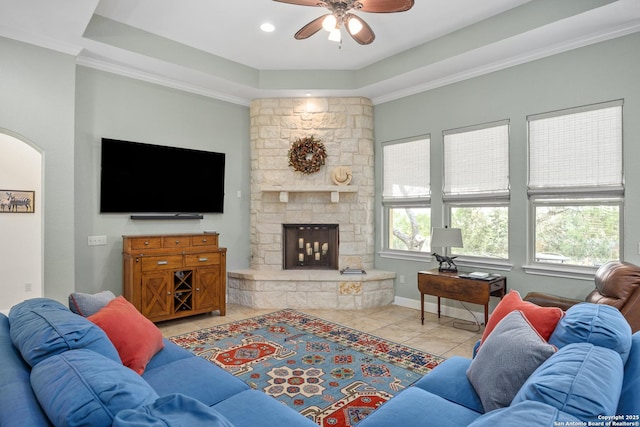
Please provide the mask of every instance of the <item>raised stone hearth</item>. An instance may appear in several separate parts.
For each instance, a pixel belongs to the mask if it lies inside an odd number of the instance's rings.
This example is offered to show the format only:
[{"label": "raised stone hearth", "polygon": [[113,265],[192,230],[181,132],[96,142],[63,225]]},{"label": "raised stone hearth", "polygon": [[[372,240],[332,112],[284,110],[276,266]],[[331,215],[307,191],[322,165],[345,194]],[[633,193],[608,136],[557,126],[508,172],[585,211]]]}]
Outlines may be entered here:
[{"label": "raised stone hearth", "polygon": [[[253,100],[250,107],[251,125],[251,160],[250,269],[228,272],[228,302],[259,308],[330,308],[351,309],[382,306],[393,302],[395,273],[373,270],[375,245],[374,236],[374,214],[375,192],[374,169],[373,106],[369,99],[357,97],[340,98],[286,98]],[[336,224],[339,228],[337,259],[329,268],[317,264],[318,270],[284,270],[283,224]],[[327,154],[325,163],[318,172],[308,175],[294,170],[288,163],[288,152],[294,140],[312,135],[325,145]],[[332,181],[332,170],[346,166],[352,170],[350,185],[338,185]],[[368,272],[363,275],[341,275],[338,270],[346,267],[363,268]],[[312,245],[312,256],[302,252],[304,264],[318,252]],[[312,238],[319,243],[320,258],[317,262],[322,265],[322,241]],[[294,248],[295,260],[300,258],[300,248]],[[330,252],[335,245],[327,241]]]},{"label": "raised stone hearth", "polygon": [[239,304],[255,308],[342,309],[360,309],[384,306],[393,302],[395,273],[383,271],[372,270],[363,275],[342,275],[337,271],[308,271],[303,270],[273,271],[240,270],[228,273],[229,299]]}]

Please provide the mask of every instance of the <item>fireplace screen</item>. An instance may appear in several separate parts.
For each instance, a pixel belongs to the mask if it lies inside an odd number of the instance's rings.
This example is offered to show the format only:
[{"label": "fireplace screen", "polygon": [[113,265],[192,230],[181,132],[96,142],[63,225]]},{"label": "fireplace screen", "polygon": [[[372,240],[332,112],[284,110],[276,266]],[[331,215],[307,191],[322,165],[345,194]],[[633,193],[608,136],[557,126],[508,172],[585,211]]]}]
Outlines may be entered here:
[{"label": "fireplace screen", "polygon": [[338,251],[339,241],[338,224],[283,224],[283,269],[321,269],[338,270]]}]

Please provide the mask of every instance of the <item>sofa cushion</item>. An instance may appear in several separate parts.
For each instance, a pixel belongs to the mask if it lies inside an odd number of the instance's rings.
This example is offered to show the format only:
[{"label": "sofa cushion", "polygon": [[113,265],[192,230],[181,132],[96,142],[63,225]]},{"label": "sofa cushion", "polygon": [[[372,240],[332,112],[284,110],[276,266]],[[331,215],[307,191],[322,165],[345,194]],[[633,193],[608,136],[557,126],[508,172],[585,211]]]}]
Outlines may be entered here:
[{"label": "sofa cushion", "polygon": [[547,343],[529,323],[521,311],[515,310],[501,320],[481,348],[467,370],[467,376],[477,393],[481,401],[485,412],[508,406],[526,379],[546,360],[556,351],[555,347]]},{"label": "sofa cushion", "polygon": [[8,318],[0,312],[0,426],[7,427],[37,427],[50,425],[48,418],[42,410],[34,394],[30,384],[30,366],[23,361],[17,349],[13,346],[10,336]]},{"label": "sofa cushion", "polygon": [[318,427],[318,425],[309,419],[265,393],[257,390],[249,389],[236,394],[213,406],[214,409],[220,413],[235,427],[271,427],[280,426],[287,427],[291,426],[300,427]]},{"label": "sofa cushion", "polygon": [[458,356],[454,356],[447,359],[434,368],[433,370],[413,384],[414,387],[420,388],[450,401],[456,403],[479,413],[483,413],[484,409],[481,401],[478,395],[466,376],[466,373],[472,361],[471,359]]},{"label": "sofa cushion", "polygon": [[481,415],[477,412],[456,404],[439,396],[415,387],[409,387],[385,403],[357,424],[357,427],[454,427],[467,426]]},{"label": "sofa cushion", "polygon": [[515,310],[521,311],[527,319],[540,335],[543,339],[548,341],[558,322],[564,315],[564,311],[556,307],[541,307],[527,301],[523,301],[519,293],[512,289],[498,304],[492,313],[486,325],[480,343],[484,343],[493,330],[501,320],[511,312]]},{"label": "sofa cushion", "polygon": [[86,317],[96,313],[98,311],[114,298],[116,297],[111,291],[107,290],[95,294],[79,293],[71,293],[68,298],[69,308],[73,313]]},{"label": "sofa cushion", "polygon": [[146,318],[130,303],[124,297],[120,296],[111,301],[96,313],[87,318],[103,329],[117,350],[123,364],[141,375],[151,358],[162,349],[164,345],[162,333],[153,323]]},{"label": "sofa cushion", "polygon": [[11,308],[9,316],[11,327],[11,338],[13,343],[19,350],[24,360],[32,366],[51,356],[73,349],[87,348],[120,363],[118,354],[112,343],[103,331],[93,323],[82,317],[71,312],[62,304],[56,301],[44,298],[37,298],[24,301]]},{"label": "sofa cushion", "polygon": [[531,375],[513,399],[512,405],[525,401],[537,401],[545,403],[578,418],[583,422],[592,421],[598,421],[598,416],[616,414],[617,405],[620,397],[623,377],[623,366],[622,361],[618,354],[613,350],[588,343],[576,343],[565,346],[552,356]]},{"label": "sofa cushion", "polygon": [[628,323],[619,310],[611,306],[602,304],[582,303],[574,306],[567,310],[566,315],[561,319],[551,337],[549,342],[560,348],[572,343],[585,342],[612,349],[619,353],[625,362],[631,347],[631,329]]},{"label": "sofa cushion", "polygon": [[[175,393],[183,394],[196,399],[209,406],[216,404],[237,393],[247,390],[249,386],[243,381],[229,373],[220,367],[209,361],[191,354],[191,357],[176,360],[154,368],[147,368],[142,376],[159,395]],[[213,386],[202,386],[207,383]],[[171,343],[169,348],[176,345]]]},{"label": "sofa cushion", "polygon": [[509,407],[499,409],[486,414],[480,417],[467,427],[521,426],[552,427],[575,425],[576,426],[587,425],[578,419],[551,406],[540,402],[532,401],[525,401]]},{"label": "sofa cushion", "polygon": [[41,405],[54,425],[85,425],[95,427],[110,426],[116,414],[123,409],[135,408],[154,402],[158,397],[154,390],[137,374],[120,364],[89,350],[82,349],[69,351],[51,357],[41,362],[32,369],[31,382],[34,391]]},{"label": "sofa cushion", "polygon": [[190,397],[179,394],[171,394],[157,399],[154,403],[139,407],[135,409],[126,409],[119,412],[116,416],[112,425],[114,427],[138,427],[142,426],[155,427],[175,427],[196,426],[219,427],[234,427],[222,414],[217,411]]},{"label": "sofa cushion", "polygon": [[623,415],[636,416],[640,415],[640,331],[634,334],[632,338],[632,347],[630,351],[629,356],[624,368],[624,377],[621,395],[616,414]]}]

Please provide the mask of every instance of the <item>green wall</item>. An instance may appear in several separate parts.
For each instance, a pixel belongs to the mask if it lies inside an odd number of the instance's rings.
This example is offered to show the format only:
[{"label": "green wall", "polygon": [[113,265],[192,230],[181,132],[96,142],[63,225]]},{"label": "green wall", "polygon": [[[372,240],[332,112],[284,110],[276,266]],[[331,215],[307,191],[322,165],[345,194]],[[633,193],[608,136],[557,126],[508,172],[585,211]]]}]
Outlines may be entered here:
[{"label": "green wall", "polygon": [[[72,167],[74,154],[74,125],[75,57],[0,37],[0,127],[22,140],[27,142],[43,154],[44,166],[44,195],[43,206],[36,206],[36,209],[46,209],[43,224],[44,296],[64,301],[74,288],[74,172]],[[3,258],[0,262],[0,270],[17,265],[10,259]],[[0,236],[0,245],[21,245],[25,242],[4,241]],[[23,286],[23,283],[16,283],[12,286]],[[10,220],[3,216],[2,221]]]},{"label": "green wall", "polygon": [[[624,160],[626,187],[624,214],[624,260],[640,264],[637,245],[640,240],[640,224],[635,214],[640,208],[640,169],[636,164],[640,156],[640,91],[637,74],[640,64],[640,33],[578,49],[379,105],[375,107],[376,166],[376,191],[377,197],[376,230],[382,230],[380,201],[382,168],[380,155],[382,142],[425,134],[431,134],[432,225],[443,224],[443,207],[441,199],[442,177],[442,131],[465,126],[510,118],[510,172],[511,194],[510,217],[510,260],[513,264],[513,270],[503,273],[508,277],[508,287],[519,291],[523,296],[530,291],[542,291],[575,298],[584,298],[593,287],[593,281],[526,274],[521,267],[526,264],[527,220],[529,209],[526,193],[527,175],[527,142],[526,115],[624,98]],[[396,296],[412,300],[419,300],[416,279],[418,271],[438,266],[435,262],[431,264],[385,258],[375,255],[376,268],[393,271],[405,276],[405,284],[396,283]]]},{"label": "green wall", "polygon": [[[117,294],[122,293],[122,235],[132,234],[194,232],[214,230],[220,233],[220,245],[228,248],[227,269],[247,268],[249,260],[249,196],[250,192],[249,153],[249,114],[248,107],[228,103],[80,66],[77,70],[76,98],[75,185],[75,274],[77,291],[92,293],[106,288]],[[205,220],[156,221],[131,220],[129,214],[99,214],[100,146],[103,137],[155,144],[175,146],[226,153],[225,201],[224,214],[205,214]],[[87,237],[91,235],[107,235],[107,246],[87,246]],[[190,165],[175,165],[188,174]],[[144,183],[132,183],[144,191]]]}]

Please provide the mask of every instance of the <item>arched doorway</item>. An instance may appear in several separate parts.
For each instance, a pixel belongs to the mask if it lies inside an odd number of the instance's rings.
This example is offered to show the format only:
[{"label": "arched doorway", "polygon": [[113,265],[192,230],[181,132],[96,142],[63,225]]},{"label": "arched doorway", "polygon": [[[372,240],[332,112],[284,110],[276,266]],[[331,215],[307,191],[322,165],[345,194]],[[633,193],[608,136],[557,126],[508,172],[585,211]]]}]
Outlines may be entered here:
[{"label": "arched doorway", "polygon": [[4,129],[0,129],[0,278],[1,311],[6,313],[14,305],[26,299],[43,296],[43,207],[43,155],[39,149],[22,137]]}]

